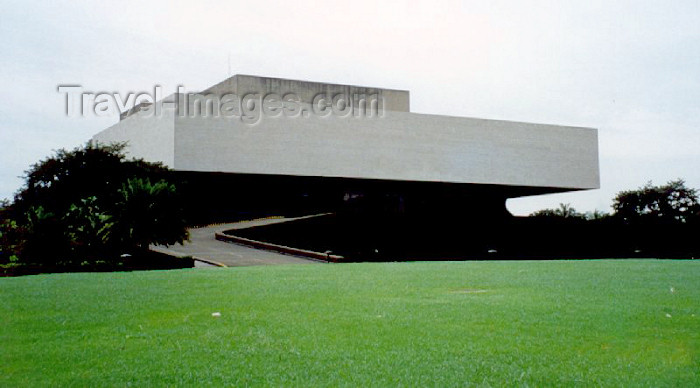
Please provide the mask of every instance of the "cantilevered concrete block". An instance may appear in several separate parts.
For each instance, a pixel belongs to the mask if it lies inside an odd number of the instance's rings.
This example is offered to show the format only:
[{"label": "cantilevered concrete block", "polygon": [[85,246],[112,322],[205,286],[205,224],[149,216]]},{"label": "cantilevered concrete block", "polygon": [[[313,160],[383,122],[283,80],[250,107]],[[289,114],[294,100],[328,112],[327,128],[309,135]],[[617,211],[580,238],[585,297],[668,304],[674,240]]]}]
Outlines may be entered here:
[{"label": "cantilevered concrete block", "polygon": [[216,97],[209,106],[218,105],[210,111],[192,109],[198,101],[196,96],[174,95],[160,102],[160,114],[141,114],[138,107],[123,116],[120,122],[94,136],[93,140],[102,143],[127,141],[129,155],[152,161],[160,161],[178,171],[344,178],[389,181],[432,182],[503,187],[505,197],[599,188],[598,143],[596,129],[586,128],[409,113],[409,93],[405,91],[236,75],[202,92],[201,96]]}]

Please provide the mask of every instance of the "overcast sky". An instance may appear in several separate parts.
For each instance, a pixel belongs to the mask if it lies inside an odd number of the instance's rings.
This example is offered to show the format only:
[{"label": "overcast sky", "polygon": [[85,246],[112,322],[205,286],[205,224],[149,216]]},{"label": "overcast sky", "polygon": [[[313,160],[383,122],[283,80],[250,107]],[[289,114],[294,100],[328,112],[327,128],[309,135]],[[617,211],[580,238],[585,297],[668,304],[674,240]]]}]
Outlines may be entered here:
[{"label": "overcast sky", "polygon": [[0,117],[0,198],[10,198],[23,182],[19,177],[30,165],[58,148],[79,146],[97,132],[118,121],[118,117],[68,118],[64,111],[64,97],[56,89],[59,84],[77,84],[89,91],[128,92],[150,90],[160,84],[167,96],[182,84],[188,91],[201,90],[228,77],[236,73],[410,90],[412,112],[592,127],[599,129],[601,190],[509,200],[509,209],[518,215],[568,202],[580,211],[609,210],[615,192],[640,186],[650,179],[659,184],[680,177],[693,187],[700,188],[700,1],[684,1],[372,1],[334,2],[326,1],[192,1],[134,2],[73,1],[32,4],[22,1],[0,0],[0,83],[2,90]]}]

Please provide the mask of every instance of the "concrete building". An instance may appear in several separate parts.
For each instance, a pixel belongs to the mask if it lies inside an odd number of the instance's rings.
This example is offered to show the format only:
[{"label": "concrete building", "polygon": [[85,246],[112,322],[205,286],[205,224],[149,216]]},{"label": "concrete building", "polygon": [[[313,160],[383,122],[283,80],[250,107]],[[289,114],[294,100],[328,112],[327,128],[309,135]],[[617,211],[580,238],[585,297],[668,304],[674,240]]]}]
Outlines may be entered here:
[{"label": "concrete building", "polygon": [[294,198],[327,205],[366,196],[389,198],[399,210],[437,206],[445,210],[467,205],[456,205],[470,198],[489,204],[476,209],[485,215],[505,213],[505,199],[514,197],[599,188],[597,129],[412,113],[408,91],[236,75],[196,95],[174,94],[154,104],[142,104],[121,115],[119,122],[94,136],[93,140],[100,143],[128,142],[128,155],[164,163],[192,183],[189,193],[197,193],[198,201],[221,204],[227,202],[254,203],[257,210]]}]

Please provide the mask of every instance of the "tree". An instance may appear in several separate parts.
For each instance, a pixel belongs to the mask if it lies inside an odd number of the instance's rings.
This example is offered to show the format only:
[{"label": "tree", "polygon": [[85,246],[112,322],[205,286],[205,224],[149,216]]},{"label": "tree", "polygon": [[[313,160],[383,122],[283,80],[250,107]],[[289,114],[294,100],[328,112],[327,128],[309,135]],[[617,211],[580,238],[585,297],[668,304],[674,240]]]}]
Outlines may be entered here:
[{"label": "tree", "polygon": [[104,259],[109,253],[114,244],[112,244],[112,230],[114,225],[113,216],[109,214],[98,205],[97,197],[92,196],[81,200],[78,204],[71,204],[69,209],[63,220],[63,224],[67,227],[66,231],[70,245],[72,256],[83,258]]},{"label": "tree", "polygon": [[583,214],[583,217],[588,221],[603,221],[607,220],[610,216],[610,214],[606,212],[595,209],[594,211],[590,212],[590,211]]},{"label": "tree", "polygon": [[166,177],[168,170],[160,163],[152,163],[139,159],[127,160],[124,153],[125,143],[106,145],[99,145],[89,142],[85,146],[76,148],[70,151],[63,149],[56,151],[54,155],[38,162],[25,172],[25,185],[15,196],[12,208],[13,213],[23,213],[33,206],[41,205],[46,211],[62,215],[73,204],[77,204],[83,199],[95,196],[99,205],[109,205],[116,202],[119,190],[124,182],[133,177],[151,178]]},{"label": "tree", "polygon": [[697,190],[685,186],[684,180],[678,179],[661,186],[654,186],[651,181],[636,190],[623,191],[618,193],[614,200],[613,207],[617,218],[628,224],[684,224],[698,218],[698,212],[700,208]]},{"label": "tree", "polygon": [[16,255],[18,250],[17,244],[18,238],[17,239],[18,227],[17,222],[9,217],[9,213],[10,201],[3,199],[0,203],[0,265],[12,262],[18,260]]},{"label": "tree", "polygon": [[114,233],[124,247],[146,250],[150,244],[169,245],[177,243],[181,244],[188,238],[185,220],[181,217],[182,212],[178,205],[175,186],[164,179],[152,184],[149,179],[133,178],[126,181],[119,191],[120,198],[116,205]]},{"label": "tree", "polygon": [[557,209],[546,209],[540,210],[530,214],[530,217],[544,218],[577,219],[584,219],[585,215],[576,211],[570,204],[561,203]]},{"label": "tree", "polygon": [[181,243],[188,237],[174,184],[168,182],[168,170],[159,163],[151,163],[140,160],[127,160],[123,152],[124,144],[104,146],[89,143],[72,151],[58,150],[54,155],[35,164],[26,173],[24,186],[15,196],[15,201],[3,215],[15,220],[15,239],[2,245],[14,248],[22,262],[43,265],[76,265],[84,262],[115,261],[124,253],[142,252],[150,244],[168,244]]}]

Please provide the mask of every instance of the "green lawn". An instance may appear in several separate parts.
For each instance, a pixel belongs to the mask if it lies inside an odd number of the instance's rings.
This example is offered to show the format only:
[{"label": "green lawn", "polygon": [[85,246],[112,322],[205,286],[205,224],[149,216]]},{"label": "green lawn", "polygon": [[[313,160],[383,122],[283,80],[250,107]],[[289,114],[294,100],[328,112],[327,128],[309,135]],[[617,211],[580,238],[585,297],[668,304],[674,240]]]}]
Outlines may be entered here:
[{"label": "green lawn", "polygon": [[524,385],[539,386],[700,386],[700,261],[603,260],[599,261],[394,263],[317,265],[119,273],[59,274],[0,279],[0,386],[142,386],[161,385],[386,386]]}]

